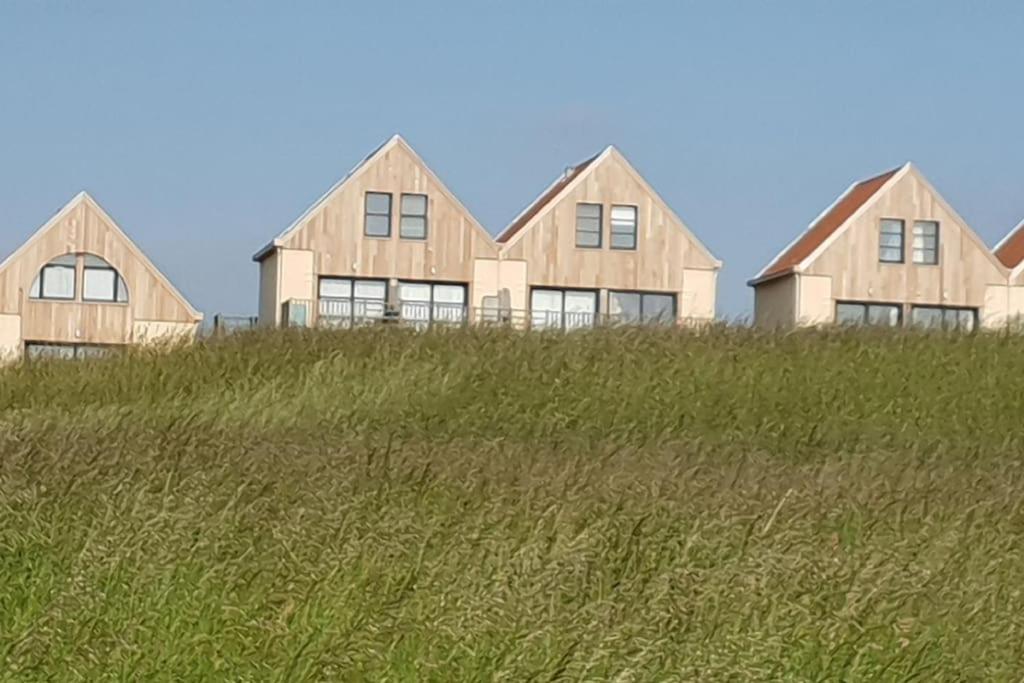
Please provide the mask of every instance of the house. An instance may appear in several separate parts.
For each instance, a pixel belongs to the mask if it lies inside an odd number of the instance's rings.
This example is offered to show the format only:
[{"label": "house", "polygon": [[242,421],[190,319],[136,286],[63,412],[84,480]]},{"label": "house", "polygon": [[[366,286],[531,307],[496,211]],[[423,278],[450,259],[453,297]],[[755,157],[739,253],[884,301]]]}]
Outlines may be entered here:
[{"label": "house", "polygon": [[608,147],[603,152],[565,171],[496,238],[501,250],[499,264],[477,276],[502,294],[502,306],[528,312],[531,327],[558,328],[589,327],[599,320],[637,323],[710,322],[715,316],[716,278],[721,264],[616,148]]},{"label": "house", "polygon": [[1008,311],[1007,269],[914,165],[909,164],[853,184],[798,237],[748,283],[755,291],[755,324],[765,327],[789,327],[835,323],[892,326],[910,325],[968,330],[1005,324]]},{"label": "house", "polygon": [[203,317],[196,311],[110,217],[85,191],[76,196],[0,265],[0,354],[6,359],[45,356],[72,358],[94,355],[118,346],[169,339],[193,338]]},{"label": "house", "polygon": [[1007,312],[1009,322],[1019,329],[1024,321],[1024,221],[1021,221],[994,249],[994,254],[1003,266],[1008,269]]},{"label": "house", "polygon": [[497,248],[490,236],[404,139],[396,135],[372,152],[276,238],[252,257],[260,266],[259,318],[262,325],[305,325],[348,326],[355,323],[395,318],[421,325],[465,322],[485,296],[495,296],[497,292],[478,286],[474,278],[478,260],[497,261]]}]

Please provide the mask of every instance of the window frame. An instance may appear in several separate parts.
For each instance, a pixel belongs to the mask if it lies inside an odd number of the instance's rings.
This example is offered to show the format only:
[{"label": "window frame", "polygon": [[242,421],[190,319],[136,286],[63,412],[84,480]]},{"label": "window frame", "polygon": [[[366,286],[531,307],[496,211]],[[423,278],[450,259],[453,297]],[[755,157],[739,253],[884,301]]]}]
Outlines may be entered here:
[{"label": "window frame", "polygon": [[[602,249],[604,245],[603,237],[604,223],[604,204],[595,202],[577,202],[576,207],[574,221],[574,243],[576,248],[589,250]],[[584,206],[591,207],[597,207],[597,244],[593,245],[581,244],[579,238],[581,233],[580,226],[580,208]],[[592,235],[594,231],[581,231],[585,234]],[[588,220],[593,220],[593,217],[584,217]]]},{"label": "window frame", "polygon": [[[393,232],[393,193],[369,190],[364,193],[364,237],[375,239],[390,239]],[[369,220],[370,216],[380,217],[385,215],[387,219],[387,230],[386,234],[372,234],[368,232]],[[370,212],[369,201],[371,195],[375,195],[387,197],[388,205],[387,213]]]},{"label": "window frame", "polygon": [[[618,295],[631,295],[639,297],[639,320],[622,323],[627,325],[648,326],[668,326],[676,324],[679,318],[679,306],[678,295],[674,292],[667,292],[643,290],[608,290],[608,304],[609,316],[611,315],[612,297]],[[645,302],[647,297],[669,297],[672,302],[672,315],[671,319],[663,322],[647,320]]]},{"label": "window frame", "polygon": [[[322,311],[322,302],[347,302],[349,310],[347,314],[325,316],[331,320],[348,320],[350,324],[359,321],[371,320],[375,321],[387,319],[391,292],[390,281],[385,278],[364,278],[341,275],[321,275],[317,277],[316,302],[317,317],[325,317]],[[350,294],[346,297],[322,296],[322,287],[325,280],[345,281],[349,282]],[[360,283],[375,283],[382,284],[384,288],[384,299],[368,299],[364,297],[356,297],[356,285]],[[357,315],[357,302],[379,303],[381,307],[381,314],[377,316],[362,314]]]},{"label": "window frame", "polygon": [[[103,261],[106,265],[103,266],[86,264],[83,258],[82,265],[82,302],[87,303],[97,303],[127,305],[129,302],[127,286],[118,270],[103,259],[99,257],[94,257]],[[113,299],[86,297],[86,278],[89,271],[109,271],[113,273],[114,280],[113,289]],[[124,299],[120,299],[122,284],[124,291]]]},{"label": "window frame", "polygon": [[[953,332],[970,334],[980,330],[980,309],[976,307],[964,306],[950,306],[919,304],[911,304],[910,309],[910,325],[916,329],[929,331]],[[941,313],[941,324],[938,328],[921,326],[917,325],[913,320],[913,313],[918,310],[927,310]],[[972,320],[970,329],[965,329],[960,326],[959,321],[952,327],[947,326],[947,316],[951,313],[961,313],[970,312]]]},{"label": "window frame", "polygon": [[[916,239],[918,236],[916,232],[919,226],[927,225],[935,227],[934,238],[934,244],[932,248],[928,249],[923,248],[919,250],[917,246],[912,242],[911,255],[911,261],[914,265],[927,266],[935,266],[939,265],[940,257],[940,249],[941,229],[940,222],[936,220],[915,219],[913,223],[912,230],[912,238]],[[934,261],[918,261],[917,258],[919,251],[923,253],[930,251],[934,253]]]},{"label": "window frame", "polygon": [[[399,238],[404,239],[418,241],[426,241],[429,234],[429,198],[427,194],[423,193],[400,193],[399,216]],[[403,221],[406,217],[415,218],[422,218],[423,222],[423,232],[422,236],[408,236],[403,233]],[[405,214],[404,203],[405,197],[421,197],[423,200],[423,214]]]},{"label": "window frame", "polygon": [[[36,276],[39,282],[38,296],[33,295],[32,290],[35,288],[30,286],[29,300],[38,301],[59,301],[63,302],[76,301],[78,294],[78,263],[77,255],[75,255],[75,264],[70,265],[66,264],[56,264],[52,262],[61,256],[52,259],[43,265],[38,271]],[[48,296],[45,294],[46,288],[45,282],[46,278],[46,272],[50,269],[70,270],[72,274],[71,285],[71,292],[70,296]],[[36,280],[33,280],[33,286]]]},{"label": "window frame", "polygon": [[[877,302],[850,300],[836,300],[834,308],[833,324],[843,327],[872,327],[886,329],[896,329],[904,327],[906,322],[903,304],[891,302]],[[895,309],[897,313],[897,320],[895,325],[879,325],[871,322],[871,308]],[[838,312],[840,306],[856,306],[862,309],[861,321],[855,324],[851,323],[840,322]]]},{"label": "window frame", "polygon": [[[601,309],[600,294],[599,289],[583,288],[570,288],[543,286],[532,286],[529,291],[529,313],[530,327],[538,329],[556,329],[562,331],[580,329],[591,329],[597,326]],[[588,294],[593,296],[594,307],[590,326],[566,326],[566,309],[565,302],[567,293],[572,294]],[[559,326],[555,326],[546,324],[539,327],[535,325],[535,313],[533,303],[534,293],[538,291],[545,292],[556,292],[560,294]],[[554,311],[544,311],[549,314]]]},{"label": "window frame", "polygon": [[[612,250],[625,251],[636,251],[638,248],[639,206],[630,204],[612,204],[609,214],[609,247]],[[627,247],[615,246],[615,220],[614,216],[616,208],[621,208],[632,209],[633,213],[632,234],[632,246]],[[618,233],[621,235],[626,233]]]},{"label": "window frame", "polygon": [[[408,322],[432,324],[436,323],[455,324],[465,324],[469,319],[469,284],[464,282],[428,280],[399,279],[396,293],[396,301],[401,319]],[[406,319],[401,313],[404,302],[401,297],[401,289],[403,284],[412,285],[421,285],[429,287],[429,300],[425,302],[419,301],[410,301],[409,304],[426,304],[428,313],[427,320],[422,320],[415,318]],[[463,297],[461,319],[456,321],[440,319],[436,316],[436,305],[450,305],[449,302],[437,302],[435,291],[436,287],[457,287],[461,289]]]},{"label": "window frame", "polygon": [[[882,217],[879,222],[878,256],[878,262],[884,264],[897,265],[906,263],[906,223],[905,219],[887,218]],[[888,222],[894,223],[898,223],[900,227],[899,235],[900,239],[899,252],[899,259],[897,260],[883,258],[882,253],[884,249],[896,249],[894,247],[881,244],[883,235],[891,235],[895,233],[885,233],[884,228]]]}]

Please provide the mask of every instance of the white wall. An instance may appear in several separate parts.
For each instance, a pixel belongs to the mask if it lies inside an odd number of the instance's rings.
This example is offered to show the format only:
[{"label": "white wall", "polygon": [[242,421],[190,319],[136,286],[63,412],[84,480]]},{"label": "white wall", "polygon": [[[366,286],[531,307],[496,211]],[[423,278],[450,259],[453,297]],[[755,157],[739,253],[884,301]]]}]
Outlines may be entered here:
[{"label": "white wall", "polygon": [[19,359],[22,353],[21,322],[20,315],[9,314],[0,314],[0,362],[7,362]]}]

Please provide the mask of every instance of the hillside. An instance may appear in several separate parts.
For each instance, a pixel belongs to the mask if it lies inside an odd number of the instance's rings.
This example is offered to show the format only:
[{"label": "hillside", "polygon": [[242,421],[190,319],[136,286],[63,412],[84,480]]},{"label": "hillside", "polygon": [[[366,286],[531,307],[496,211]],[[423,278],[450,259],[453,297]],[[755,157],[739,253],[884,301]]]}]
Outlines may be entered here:
[{"label": "hillside", "polygon": [[565,336],[478,330],[423,334],[369,328],[352,332],[243,334],[165,353],[135,353],[93,362],[25,364],[0,371],[0,667],[8,680],[864,680],[1003,680],[1020,678],[1024,651],[1024,475],[1021,464],[1024,337],[812,332],[776,336],[726,328],[699,335],[676,331],[605,330]]}]

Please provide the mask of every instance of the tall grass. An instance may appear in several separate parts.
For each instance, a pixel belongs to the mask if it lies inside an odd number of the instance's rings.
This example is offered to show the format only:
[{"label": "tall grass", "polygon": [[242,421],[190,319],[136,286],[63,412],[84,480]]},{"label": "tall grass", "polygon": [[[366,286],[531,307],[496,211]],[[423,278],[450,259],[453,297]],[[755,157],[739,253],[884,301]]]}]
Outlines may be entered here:
[{"label": "tall grass", "polygon": [[607,330],[563,336],[478,330],[423,334],[374,329],[332,334],[283,332],[245,335],[164,353],[139,352],[96,362],[27,364],[0,371],[0,673],[8,680],[1015,680],[1024,675],[1024,472],[1021,464],[1024,339],[1015,336],[818,333],[772,335],[726,329],[704,332]]}]

